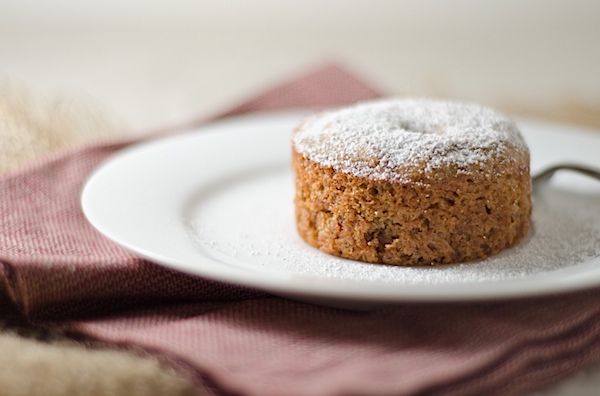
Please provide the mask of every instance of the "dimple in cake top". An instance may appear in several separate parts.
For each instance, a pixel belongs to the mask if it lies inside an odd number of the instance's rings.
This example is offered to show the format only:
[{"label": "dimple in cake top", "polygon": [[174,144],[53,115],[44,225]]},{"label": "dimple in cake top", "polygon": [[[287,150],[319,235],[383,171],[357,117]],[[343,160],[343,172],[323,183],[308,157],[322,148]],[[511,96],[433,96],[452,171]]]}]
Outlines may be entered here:
[{"label": "dimple in cake top", "polygon": [[474,169],[489,170],[490,166],[500,169],[497,165],[509,166],[519,158],[528,158],[528,149],[515,123],[506,116],[488,108],[472,104],[421,99],[387,99],[362,103],[343,109],[321,113],[305,119],[293,133],[293,146],[298,153],[323,166],[332,167],[336,170],[369,179],[408,182],[406,169],[419,168],[426,175],[443,168],[454,169],[459,173]]}]

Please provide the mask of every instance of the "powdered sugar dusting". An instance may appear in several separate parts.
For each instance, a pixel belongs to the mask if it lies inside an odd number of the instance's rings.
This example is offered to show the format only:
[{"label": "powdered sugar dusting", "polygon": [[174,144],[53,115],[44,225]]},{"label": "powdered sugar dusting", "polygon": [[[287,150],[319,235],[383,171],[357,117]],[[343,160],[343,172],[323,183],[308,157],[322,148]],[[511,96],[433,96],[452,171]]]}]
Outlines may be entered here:
[{"label": "powdered sugar dusting", "polygon": [[490,164],[515,159],[514,153],[527,153],[527,148],[517,127],[509,118],[491,109],[472,104],[418,99],[388,99],[363,103],[348,108],[318,114],[306,119],[294,133],[293,142],[296,151],[315,162],[355,176],[378,180],[387,180],[399,182],[407,182],[405,174],[407,167],[422,167],[425,173],[430,173],[443,167],[451,166],[461,172],[479,165],[482,169]]},{"label": "powdered sugar dusting", "polygon": [[221,185],[219,188],[202,195],[203,199],[192,206],[185,219],[190,236],[202,251],[223,263],[247,270],[302,279],[321,280],[325,279],[400,285],[430,285],[459,283],[464,284],[515,279],[569,269],[600,255],[600,203],[597,196],[573,193],[551,187],[535,198],[532,217],[532,232],[519,245],[481,262],[431,267],[401,267],[361,263],[328,255],[308,245],[297,236],[293,211],[293,177],[291,171],[285,164],[278,169],[256,174],[232,184]]}]

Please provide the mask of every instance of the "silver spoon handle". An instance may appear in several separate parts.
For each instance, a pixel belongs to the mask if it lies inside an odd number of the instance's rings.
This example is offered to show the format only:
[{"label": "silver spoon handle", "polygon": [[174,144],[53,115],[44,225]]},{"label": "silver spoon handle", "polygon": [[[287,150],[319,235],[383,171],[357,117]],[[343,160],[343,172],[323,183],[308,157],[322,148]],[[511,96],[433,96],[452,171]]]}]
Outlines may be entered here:
[{"label": "silver spoon handle", "polygon": [[535,183],[548,180],[559,170],[568,170],[583,174],[596,179],[600,181],[600,170],[576,164],[559,164],[548,168],[539,173],[532,177],[532,181]]}]

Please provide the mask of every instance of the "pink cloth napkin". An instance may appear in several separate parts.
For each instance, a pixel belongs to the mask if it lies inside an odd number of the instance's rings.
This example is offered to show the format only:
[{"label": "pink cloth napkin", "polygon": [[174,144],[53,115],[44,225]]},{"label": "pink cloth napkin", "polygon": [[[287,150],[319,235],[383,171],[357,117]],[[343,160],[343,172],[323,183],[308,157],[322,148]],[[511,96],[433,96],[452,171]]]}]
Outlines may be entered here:
[{"label": "pink cloth napkin", "polygon": [[[100,162],[130,142],[88,146],[64,152],[0,179],[0,284],[27,316],[41,324],[81,334],[112,346],[141,349],[181,371],[209,394],[272,395],[468,395],[504,395],[542,388],[570,375],[600,359],[600,289],[546,297],[513,301],[458,303],[410,303],[368,312],[351,312],[291,301],[258,291],[184,274],[151,263],[106,240],[87,223],[79,207],[79,194],[86,177]],[[230,116],[247,112],[288,108],[337,106],[379,96],[378,92],[338,67],[329,66],[279,86],[221,115]]]}]

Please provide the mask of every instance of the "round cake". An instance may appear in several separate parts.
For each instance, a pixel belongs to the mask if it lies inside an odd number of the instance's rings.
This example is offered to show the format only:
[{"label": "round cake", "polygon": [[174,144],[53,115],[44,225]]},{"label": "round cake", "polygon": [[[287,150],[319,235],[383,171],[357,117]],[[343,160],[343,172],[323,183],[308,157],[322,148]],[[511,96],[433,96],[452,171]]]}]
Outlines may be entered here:
[{"label": "round cake", "polygon": [[321,113],[305,118],[294,130],[292,138],[292,160],[295,173],[295,207],[298,233],[307,243],[329,254],[363,262],[410,266],[456,263],[486,258],[518,243],[528,232],[531,213],[531,182],[529,168],[529,151],[515,123],[505,116],[491,109],[472,104],[430,100],[403,99],[385,99]]}]

